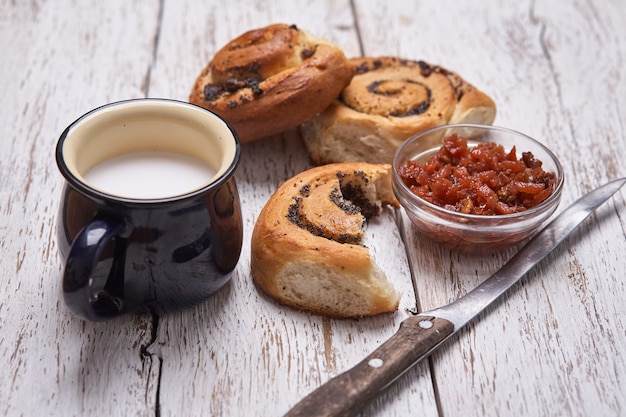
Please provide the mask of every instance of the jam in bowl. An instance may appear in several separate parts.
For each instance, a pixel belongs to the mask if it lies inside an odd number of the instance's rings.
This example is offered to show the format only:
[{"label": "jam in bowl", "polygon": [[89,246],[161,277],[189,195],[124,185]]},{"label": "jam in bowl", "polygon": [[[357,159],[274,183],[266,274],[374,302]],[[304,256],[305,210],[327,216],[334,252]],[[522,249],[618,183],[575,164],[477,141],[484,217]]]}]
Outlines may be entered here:
[{"label": "jam in bowl", "polygon": [[415,227],[426,236],[448,248],[471,253],[486,253],[510,247],[529,237],[552,215],[559,205],[564,179],[562,166],[555,155],[541,143],[521,133],[506,128],[484,125],[459,124],[442,126],[425,131],[410,138],[397,150],[393,163],[393,185],[395,194]]}]

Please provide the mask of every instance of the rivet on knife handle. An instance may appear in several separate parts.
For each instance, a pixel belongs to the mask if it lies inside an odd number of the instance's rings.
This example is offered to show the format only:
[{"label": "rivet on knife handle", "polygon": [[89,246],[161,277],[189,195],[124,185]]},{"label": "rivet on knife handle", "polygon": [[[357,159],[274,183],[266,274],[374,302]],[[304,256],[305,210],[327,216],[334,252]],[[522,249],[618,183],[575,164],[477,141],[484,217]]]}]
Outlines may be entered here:
[{"label": "rivet on knife handle", "polygon": [[453,334],[455,327],[453,323],[445,319],[424,315],[415,315],[401,322],[399,330],[389,339],[358,364],[348,371],[332,379],[311,393],[286,414],[286,417],[308,416],[354,416],[376,396],[406,371],[426,356]]}]

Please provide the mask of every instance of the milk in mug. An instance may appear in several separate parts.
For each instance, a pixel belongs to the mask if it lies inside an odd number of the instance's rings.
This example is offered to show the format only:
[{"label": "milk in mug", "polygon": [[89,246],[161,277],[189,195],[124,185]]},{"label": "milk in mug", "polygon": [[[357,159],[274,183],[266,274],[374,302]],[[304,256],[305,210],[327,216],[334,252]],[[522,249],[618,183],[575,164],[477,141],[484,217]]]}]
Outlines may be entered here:
[{"label": "milk in mug", "polygon": [[85,180],[94,188],[105,193],[119,197],[137,199],[155,199],[173,197],[188,193],[208,185],[216,174],[215,170],[199,159],[179,153],[163,151],[142,151],[129,153],[113,157],[100,163],[87,172],[84,176]]}]

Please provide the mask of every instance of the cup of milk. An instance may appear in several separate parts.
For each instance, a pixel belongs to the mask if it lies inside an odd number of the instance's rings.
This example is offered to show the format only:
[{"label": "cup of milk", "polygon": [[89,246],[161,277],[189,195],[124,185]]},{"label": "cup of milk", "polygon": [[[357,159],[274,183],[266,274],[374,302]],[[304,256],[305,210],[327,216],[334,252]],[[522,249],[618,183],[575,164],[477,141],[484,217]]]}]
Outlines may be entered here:
[{"label": "cup of milk", "polygon": [[147,313],[160,314],[194,305],[210,297],[230,280],[241,253],[243,229],[239,197],[233,175],[239,163],[240,143],[236,133],[224,120],[210,111],[188,103],[164,99],[137,99],[108,104],[88,112],[70,125],[60,136],[56,149],[57,166],[65,179],[58,217],[58,235],[59,251],[65,264],[62,281],[64,301],[73,313],[88,320],[103,320],[127,313]]}]

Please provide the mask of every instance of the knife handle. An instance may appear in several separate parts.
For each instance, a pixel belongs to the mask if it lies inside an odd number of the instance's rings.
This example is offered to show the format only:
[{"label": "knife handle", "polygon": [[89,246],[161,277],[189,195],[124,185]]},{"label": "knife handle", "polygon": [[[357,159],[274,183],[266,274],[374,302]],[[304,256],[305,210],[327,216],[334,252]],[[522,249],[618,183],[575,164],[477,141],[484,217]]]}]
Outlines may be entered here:
[{"label": "knife handle", "polygon": [[454,333],[454,324],[448,320],[426,315],[417,315],[408,318],[401,322],[399,329],[394,335],[354,367],[330,380],[315,390],[303,399],[284,416],[286,417],[315,416],[351,416],[356,414],[381,392],[411,367],[426,357],[449,337]]}]

